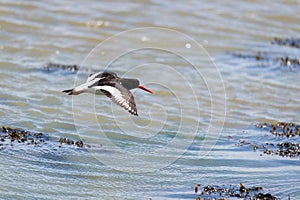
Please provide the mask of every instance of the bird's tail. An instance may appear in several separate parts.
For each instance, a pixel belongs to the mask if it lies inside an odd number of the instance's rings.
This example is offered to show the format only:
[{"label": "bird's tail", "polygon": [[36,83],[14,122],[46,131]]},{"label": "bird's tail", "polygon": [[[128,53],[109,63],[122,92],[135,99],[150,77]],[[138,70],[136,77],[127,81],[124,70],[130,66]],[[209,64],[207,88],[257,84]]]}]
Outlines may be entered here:
[{"label": "bird's tail", "polygon": [[61,92],[67,93],[69,95],[73,95],[73,89],[67,89],[69,90],[64,90]]},{"label": "bird's tail", "polygon": [[86,92],[91,92],[91,91],[93,92],[94,90],[91,90],[90,86],[92,86],[90,85],[94,83],[87,82],[89,83],[85,83],[76,87],[72,89],[64,90],[61,92],[67,93],[69,95],[76,95]]}]

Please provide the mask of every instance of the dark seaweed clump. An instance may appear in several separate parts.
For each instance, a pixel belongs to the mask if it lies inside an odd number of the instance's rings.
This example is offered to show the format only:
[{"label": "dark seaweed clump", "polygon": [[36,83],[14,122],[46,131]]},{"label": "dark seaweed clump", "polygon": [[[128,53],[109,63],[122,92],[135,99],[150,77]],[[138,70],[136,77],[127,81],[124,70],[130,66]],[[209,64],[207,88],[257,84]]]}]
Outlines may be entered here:
[{"label": "dark seaweed clump", "polygon": [[85,71],[89,73],[93,73],[97,71],[96,70],[92,68],[86,67],[84,67],[74,64],[69,65],[65,64],[61,64],[55,63],[49,62],[51,63],[48,63],[44,65],[44,69],[49,72],[56,71],[56,70],[60,70],[70,72],[76,73],[76,72],[80,70],[78,69]]},{"label": "dark seaweed clump", "polygon": [[300,48],[300,38],[279,38],[275,37],[271,42],[273,44],[275,44],[283,46],[287,46],[296,48]]},{"label": "dark seaweed clump", "polygon": [[[295,158],[300,158],[300,145],[299,141],[300,131],[300,125],[294,124],[296,123],[280,122],[276,122],[278,123],[259,123],[255,125],[255,127],[260,129],[265,130],[271,134],[276,138],[275,142],[268,142],[261,144],[259,144],[248,142],[244,140],[239,141],[238,146],[252,146],[254,151],[262,150],[263,153],[269,155],[277,155],[282,157]],[[278,143],[278,140],[282,142]]]},{"label": "dark seaweed clump", "polygon": [[296,123],[280,122],[279,122],[271,124],[272,123],[259,123],[255,125],[258,129],[259,128],[269,131],[272,134],[277,137],[286,137],[288,138],[293,137],[300,136],[300,125],[294,124]]},{"label": "dark seaweed clump", "polygon": [[83,148],[84,146],[83,142],[81,140],[77,141],[72,140],[67,138],[60,138],[59,140],[60,144],[62,144],[75,145],[75,146]]},{"label": "dark seaweed clump", "polygon": [[36,146],[39,145],[47,144],[47,142],[56,142],[61,145],[64,144],[76,146],[82,148],[86,145],[81,141],[82,140],[77,141],[66,138],[62,138],[58,139],[54,137],[50,137],[47,135],[43,133],[36,133],[29,131],[21,129],[8,127],[3,126],[1,129],[0,134],[0,148],[3,149],[4,147],[11,146],[15,144],[24,144]]},{"label": "dark seaweed clump", "polygon": [[261,60],[269,60],[269,58],[265,55],[263,55],[263,54],[259,52],[255,54],[251,54],[235,53],[231,54],[235,57],[241,58],[244,59],[254,59],[258,61]]},{"label": "dark seaweed clump", "polygon": [[11,144],[16,143],[24,143],[30,145],[38,145],[44,143],[48,140],[48,136],[42,133],[32,133],[32,132],[21,129],[17,129],[3,126],[0,133],[0,145],[3,149],[4,143],[5,145],[8,140]]},{"label": "dark seaweed clump", "polygon": [[283,57],[282,57],[275,59],[278,61],[279,61],[282,66],[300,66],[300,60],[295,58],[291,58],[287,56]]},{"label": "dark seaweed clump", "polygon": [[[258,52],[254,54],[236,53],[232,53],[233,56],[238,58],[245,59],[249,59],[259,61],[260,65],[265,66],[279,66],[288,67],[289,70],[298,69],[299,66],[300,68],[300,60],[299,58],[295,58],[291,55],[276,56],[276,57],[270,53],[264,52],[266,53]],[[273,38],[273,39],[270,44],[274,44],[282,46],[287,46],[296,48],[300,48],[300,38]]]},{"label": "dark seaweed clump", "polygon": [[201,184],[197,184],[194,188],[195,192],[197,195],[196,200],[221,200],[234,198],[237,199],[243,199],[270,200],[274,200],[277,198],[276,197],[268,193],[262,193],[263,188],[260,186],[249,187],[249,188],[245,187],[241,182],[239,186],[228,185],[230,186],[222,185],[223,186],[214,185],[210,185],[202,186]]},{"label": "dark seaweed clump", "polygon": [[263,54],[259,52],[256,54],[251,54],[235,53],[231,54],[235,57],[236,57],[244,59],[255,59],[256,61],[267,62],[267,61],[270,62],[277,64],[281,65],[279,66],[289,67],[293,66],[294,67],[299,67],[300,65],[300,60],[296,58],[292,58],[289,56],[278,57],[274,58],[268,57],[268,56]]},{"label": "dark seaweed clump", "polygon": [[54,63],[48,63],[44,66],[47,71],[51,71],[59,69],[72,72],[77,72],[79,70],[79,66],[75,64],[73,65],[58,64]]}]

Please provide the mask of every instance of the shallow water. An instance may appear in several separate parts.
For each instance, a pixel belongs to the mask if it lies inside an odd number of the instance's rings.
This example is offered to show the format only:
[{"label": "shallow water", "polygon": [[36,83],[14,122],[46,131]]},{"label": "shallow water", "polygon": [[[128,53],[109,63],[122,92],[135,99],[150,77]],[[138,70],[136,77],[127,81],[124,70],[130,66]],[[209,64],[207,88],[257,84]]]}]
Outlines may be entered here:
[{"label": "shallow water", "polygon": [[[68,137],[74,139],[82,139],[91,147],[84,149],[65,146],[61,148],[51,144],[40,147],[14,145],[0,151],[1,162],[0,195],[2,199],[70,199],[74,198],[91,199],[196,199],[193,189],[194,184],[243,184],[249,186],[260,185],[268,192],[282,199],[287,199],[287,194],[293,199],[299,199],[300,158],[291,159],[265,155],[235,145],[239,138],[265,142],[267,133],[254,128],[253,124],[258,122],[291,121],[299,124],[300,111],[299,68],[291,69],[272,62],[263,62],[235,57],[231,52],[242,52],[246,54],[261,52],[272,58],[288,56],[299,59],[299,49],[271,44],[272,37],[299,37],[300,1],[240,1],[236,2],[190,1],[184,3],[152,0],[139,2],[135,1],[120,4],[109,1],[96,1],[86,4],[69,1],[36,1],[0,1],[0,16],[0,113],[2,125],[22,128],[45,133],[55,137]],[[136,77],[156,94],[151,95],[139,90],[132,91],[138,108],[139,118],[134,117],[102,96],[84,95],[70,97],[60,92],[85,81],[92,68],[98,71],[106,69],[113,71],[124,77]],[[83,67],[76,73],[59,70],[47,71],[42,67],[49,62],[68,64],[77,64]],[[228,135],[235,139],[228,140]],[[299,138],[294,139],[299,143]]]}]

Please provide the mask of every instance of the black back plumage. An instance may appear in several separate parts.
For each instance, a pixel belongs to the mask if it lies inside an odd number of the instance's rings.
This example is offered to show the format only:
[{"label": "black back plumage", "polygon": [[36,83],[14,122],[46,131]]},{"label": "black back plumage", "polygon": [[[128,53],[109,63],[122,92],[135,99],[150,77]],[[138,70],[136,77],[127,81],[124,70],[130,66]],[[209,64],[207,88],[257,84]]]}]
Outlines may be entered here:
[{"label": "black back plumage", "polygon": [[[138,87],[139,81],[136,79],[122,79],[118,77],[116,73],[106,71],[93,77],[101,79],[88,87],[93,88],[99,88],[100,91],[108,97],[115,103],[119,105],[132,114],[138,116],[135,101],[133,96],[129,90]],[[115,89],[115,92],[112,93],[110,89],[107,88],[107,86],[111,87]],[[91,77],[94,75],[92,74],[89,76]],[[124,85],[122,81],[122,80],[124,80]],[[103,87],[101,90],[101,85]]]}]

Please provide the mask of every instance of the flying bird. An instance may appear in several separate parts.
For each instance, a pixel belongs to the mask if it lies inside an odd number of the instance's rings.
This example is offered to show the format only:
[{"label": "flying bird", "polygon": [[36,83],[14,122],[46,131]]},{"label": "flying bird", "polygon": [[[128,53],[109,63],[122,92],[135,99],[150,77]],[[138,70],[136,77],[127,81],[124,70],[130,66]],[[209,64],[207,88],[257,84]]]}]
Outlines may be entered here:
[{"label": "flying bird", "polygon": [[90,75],[85,83],[76,87],[72,89],[65,90],[61,91],[70,95],[77,95],[83,93],[90,93],[100,95],[105,95],[111,99],[115,103],[119,105],[133,115],[138,116],[137,110],[134,98],[130,90],[132,89],[139,88],[148,92],[153,93],[152,91],[141,85],[140,86],[139,80],[135,79],[123,78],[118,77],[116,73],[106,71],[102,72],[94,73]]}]

